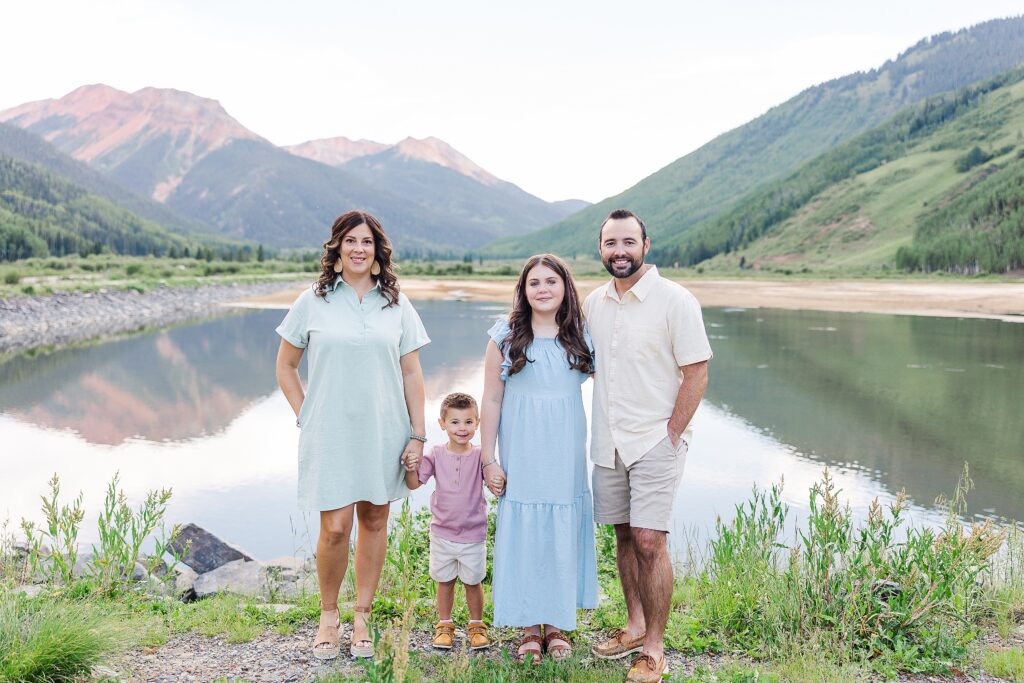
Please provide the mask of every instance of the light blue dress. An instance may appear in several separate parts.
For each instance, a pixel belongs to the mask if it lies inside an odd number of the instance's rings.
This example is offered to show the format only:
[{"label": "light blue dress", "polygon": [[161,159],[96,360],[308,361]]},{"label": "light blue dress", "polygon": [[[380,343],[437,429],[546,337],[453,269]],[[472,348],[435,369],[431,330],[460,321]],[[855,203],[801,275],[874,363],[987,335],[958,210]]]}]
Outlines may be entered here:
[{"label": "light blue dress", "polygon": [[507,321],[499,321],[488,333],[505,355],[501,374],[505,383],[498,435],[498,450],[507,481],[504,495],[499,499],[493,561],[494,623],[499,626],[527,626],[546,623],[568,631],[576,628],[576,609],[597,607],[597,578],[593,513],[586,455],[587,426],[580,386],[588,376],[570,368],[564,349],[554,338],[536,338],[527,351],[528,361],[522,371],[508,376],[511,364],[503,344],[510,331]]},{"label": "light blue dress", "polygon": [[334,288],[319,298],[308,288],[296,300],[276,332],[290,344],[305,349],[308,360],[308,387],[298,416],[301,427],[298,457],[298,501],[300,509],[312,511],[334,510],[361,500],[381,505],[409,495],[400,458],[412,432],[405,396],[400,358],[430,342],[419,316],[408,299],[400,293],[396,305],[388,307],[377,285],[360,300],[353,289],[338,276]]}]

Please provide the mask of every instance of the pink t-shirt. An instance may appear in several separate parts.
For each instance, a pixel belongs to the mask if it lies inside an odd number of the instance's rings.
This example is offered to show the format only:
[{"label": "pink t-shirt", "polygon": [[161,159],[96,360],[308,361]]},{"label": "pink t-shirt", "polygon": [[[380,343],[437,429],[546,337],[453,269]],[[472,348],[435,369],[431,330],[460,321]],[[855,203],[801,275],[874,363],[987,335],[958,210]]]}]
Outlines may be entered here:
[{"label": "pink t-shirt", "polygon": [[439,538],[458,543],[472,543],[485,541],[487,532],[487,513],[483,490],[483,478],[481,464],[481,447],[475,446],[465,456],[450,453],[445,445],[438,445],[424,455],[418,470],[418,477],[421,484],[425,484],[432,475],[435,479],[435,490],[431,495],[430,507],[432,514],[431,531]]}]

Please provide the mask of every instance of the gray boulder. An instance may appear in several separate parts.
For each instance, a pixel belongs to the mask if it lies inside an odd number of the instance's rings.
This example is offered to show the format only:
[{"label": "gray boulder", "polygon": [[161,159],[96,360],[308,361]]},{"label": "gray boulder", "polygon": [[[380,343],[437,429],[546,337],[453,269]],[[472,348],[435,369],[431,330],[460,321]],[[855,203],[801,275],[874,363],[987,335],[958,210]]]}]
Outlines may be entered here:
[{"label": "gray boulder", "polygon": [[315,572],[315,565],[305,559],[288,556],[273,559],[263,563],[268,593],[288,598],[294,598],[303,594],[314,593],[318,590],[318,585]]},{"label": "gray boulder", "polygon": [[11,594],[22,594],[29,598],[35,598],[44,592],[44,586],[37,584],[24,584],[18,586],[11,590]]},{"label": "gray boulder", "polygon": [[196,579],[193,585],[193,589],[197,598],[202,598],[220,592],[224,592],[245,595],[261,595],[265,593],[267,588],[263,566],[258,562],[239,559],[224,564],[213,570],[200,574]]},{"label": "gray boulder", "polygon": [[173,551],[181,556],[181,561],[201,575],[208,573],[230,563],[241,560],[252,562],[252,558],[222,541],[212,534],[198,526],[190,523],[183,527],[179,535],[171,544]]},{"label": "gray boulder", "polygon": [[315,574],[304,560],[289,557],[263,562],[236,560],[197,577],[192,586],[196,598],[200,598],[220,592],[226,592],[249,596],[294,598],[306,593],[315,593],[318,587]]},{"label": "gray boulder", "polygon": [[194,585],[199,575],[195,571],[186,565],[180,563],[175,565],[172,571],[175,573],[174,584],[174,592],[183,602],[190,602],[196,599],[196,594],[194,590]]}]

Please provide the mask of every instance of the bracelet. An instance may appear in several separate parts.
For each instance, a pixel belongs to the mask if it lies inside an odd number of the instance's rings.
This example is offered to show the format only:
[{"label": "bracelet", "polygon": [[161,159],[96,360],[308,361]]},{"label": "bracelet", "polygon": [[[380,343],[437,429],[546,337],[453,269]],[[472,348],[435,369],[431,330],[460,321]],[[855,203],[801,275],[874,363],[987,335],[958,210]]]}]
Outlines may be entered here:
[{"label": "bracelet", "polygon": [[422,435],[412,434],[410,437],[411,440],[415,440],[425,444],[427,441],[427,437]]},{"label": "bracelet", "polygon": [[481,468],[486,467],[497,463],[497,459],[492,459],[486,463],[482,463]]}]

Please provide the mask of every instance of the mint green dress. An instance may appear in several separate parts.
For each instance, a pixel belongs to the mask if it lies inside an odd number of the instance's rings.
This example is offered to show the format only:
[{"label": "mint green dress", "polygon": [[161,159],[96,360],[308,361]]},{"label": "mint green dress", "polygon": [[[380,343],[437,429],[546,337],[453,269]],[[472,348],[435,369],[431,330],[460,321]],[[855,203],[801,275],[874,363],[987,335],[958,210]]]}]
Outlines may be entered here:
[{"label": "mint green dress", "polygon": [[287,342],[306,351],[308,362],[308,385],[298,418],[301,426],[298,457],[298,504],[302,510],[318,511],[333,510],[362,500],[381,505],[408,495],[400,457],[412,433],[399,358],[430,342],[419,316],[405,295],[400,293],[398,303],[390,308],[377,286],[365,294],[361,303],[352,288],[339,277],[334,289],[321,298],[308,289],[299,296],[276,331]]}]

